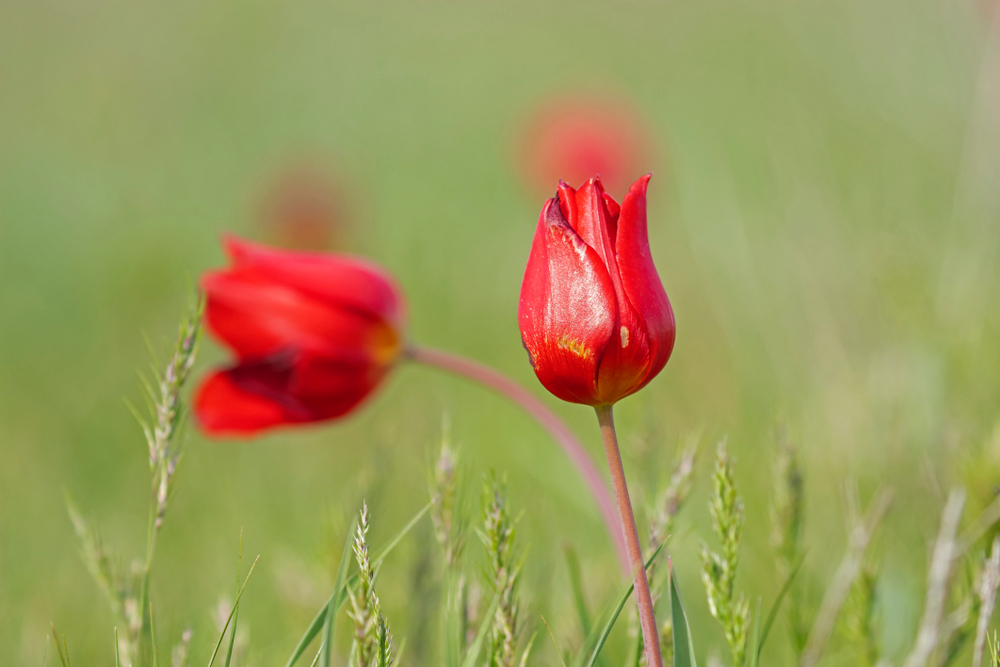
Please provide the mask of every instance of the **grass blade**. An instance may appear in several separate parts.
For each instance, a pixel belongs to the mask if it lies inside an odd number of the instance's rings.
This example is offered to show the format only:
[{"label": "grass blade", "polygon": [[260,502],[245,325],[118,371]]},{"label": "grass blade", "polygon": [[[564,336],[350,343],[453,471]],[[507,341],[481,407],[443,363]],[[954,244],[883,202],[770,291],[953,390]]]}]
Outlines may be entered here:
[{"label": "grass blade", "polygon": [[[230,632],[230,640],[224,667],[230,667],[231,660],[234,649],[235,640],[237,631],[239,610],[238,605],[236,605],[232,628]],[[241,526],[238,554],[238,561],[236,583],[238,589],[240,583],[242,552],[242,542],[243,532]]]},{"label": "grass blade", "polygon": [[376,570],[381,563],[393,550],[431,508],[434,502],[428,502],[390,541],[377,552],[373,559]]},{"label": "grass blade", "polygon": [[230,667],[232,657],[234,650],[235,640],[237,631],[239,610],[237,605],[234,612],[232,627],[230,631],[230,639],[225,662],[223,667]]},{"label": "grass blade", "polygon": [[[319,611],[296,646],[285,667],[292,667],[302,655],[311,642],[319,633],[323,626],[327,610],[331,605],[335,613],[346,599],[346,590],[339,590],[335,588],[328,601]],[[374,559],[375,568],[378,569],[383,559],[387,556],[430,509],[433,503],[427,503],[406,526],[377,553]],[[353,585],[356,581],[357,575],[353,575],[347,583]]]},{"label": "grass blade", "polygon": [[[335,608],[331,601],[327,607],[320,652],[319,667],[330,667],[335,626],[335,620],[339,605]],[[348,567],[351,560],[351,549],[357,523],[353,521],[345,544],[334,585],[336,595],[345,588],[345,583]]]},{"label": "grass blade", "polygon": [[[594,667],[600,655],[602,649],[621,612],[632,593],[634,588],[634,584],[630,584],[624,592],[620,595],[614,608],[600,633],[593,638],[589,637],[584,645],[586,647],[593,642],[594,647],[589,659],[586,663],[586,667]],[[647,560],[644,567],[648,569],[650,565],[655,559],[663,548],[664,544],[660,544]],[[581,652],[581,656],[586,654],[586,649]]]},{"label": "grass blade", "polygon": [[65,635],[63,637],[61,646],[59,636],[53,624],[51,626],[52,634],[55,639],[56,646],[62,667],[69,667],[68,646],[64,652],[65,640]]},{"label": "grass blade", "polygon": [[[544,616],[540,616],[541,619],[546,628],[554,646],[555,646],[561,662],[562,667],[568,667],[565,659],[565,655],[558,643],[551,629]],[[532,637],[532,642],[534,638]]]},{"label": "grass blade", "polygon": [[769,612],[761,633],[760,642],[757,650],[758,654],[762,649],[777,615],[784,598],[788,593],[795,578],[804,562],[805,556],[804,552],[789,575],[779,592]]},{"label": "grass blade", "polygon": [[227,630],[233,618],[240,600],[245,590],[246,586],[259,559],[259,555],[255,559],[250,568],[247,576],[239,590],[233,607],[227,619],[208,664],[208,667],[212,667],[220,649]]},{"label": "grass blade", "polygon": [[566,559],[569,576],[576,609],[581,625],[584,637],[589,635],[591,631],[591,624],[586,604],[582,583],[582,579],[579,561],[575,548],[569,544],[564,545],[564,554]]},{"label": "grass blade", "polygon": [[691,639],[687,617],[683,605],[672,564],[668,559],[668,571],[671,611],[674,645],[674,667],[697,667],[696,659],[693,644]]},{"label": "grass blade", "polygon": [[758,663],[760,650],[760,619],[761,599],[759,596],[754,617],[753,640],[751,654],[751,660],[750,667],[758,667]]},{"label": "grass blade", "polygon": [[484,617],[483,621],[471,646],[462,664],[462,667],[476,667],[479,654],[486,637],[494,619],[500,600],[500,595],[497,594]]},{"label": "grass blade", "polygon": [[151,600],[149,603],[149,626],[151,639],[153,667],[158,667],[158,661],[157,644],[155,632],[155,627],[153,615],[153,606]]},{"label": "grass blade", "polygon": [[115,640],[115,651],[116,667],[120,667],[120,657],[119,640],[117,631],[117,627],[114,628]]},{"label": "grass blade", "polygon": [[325,644],[321,643],[320,649],[317,653],[310,665],[310,667],[317,667],[324,648]]}]

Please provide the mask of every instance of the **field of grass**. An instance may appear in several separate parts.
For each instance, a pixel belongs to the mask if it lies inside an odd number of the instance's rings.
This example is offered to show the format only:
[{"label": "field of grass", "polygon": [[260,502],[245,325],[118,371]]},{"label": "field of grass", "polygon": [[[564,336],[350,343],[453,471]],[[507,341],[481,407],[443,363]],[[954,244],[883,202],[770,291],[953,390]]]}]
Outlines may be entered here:
[{"label": "field of grass", "polygon": [[[667,480],[682,443],[700,441],[693,489],[668,548],[680,580],[700,661],[729,655],[723,634],[709,613],[700,577],[702,540],[717,550],[708,511],[715,444],[726,437],[747,512],[737,588],[767,607],[783,581],[769,537],[780,440],[797,444],[803,470],[805,561],[794,590],[811,619],[847,546],[844,490],[856,488],[864,506],[885,486],[896,498],[868,553],[878,570],[876,614],[882,655],[899,665],[909,652],[922,614],[927,562],[949,487],[967,487],[966,525],[1000,488],[1000,22],[987,0],[840,0],[684,0],[619,3],[451,2],[375,3],[188,0],[160,3],[7,0],[0,13],[0,666],[42,665],[51,621],[65,635],[74,665],[114,665],[112,618],[82,559],[64,501],[69,493],[125,568],[145,551],[148,492],[147,446],[128,405],[140,406],[152,348],[163,366],[198,274],[224,262],[218,238],[226,231],[268,241],[260,208],[275,174],[303,159],[324,165],[343,182],[346,220],[341,248],[369,256],[392,271],[408,294],[411,338],[491,364],[532,389],[577,432],[604,469],[593,411],[557,401],[537,383],[521,345],[516,314],[521,279],[543,196],[524,183],[514,147],[525,120],[544,101],[565,92],[626,101],[649,128],[650,184],[651,251],[678,318],[678,339],[671,362],[651,386],[617,406],[626,468],[639,514]],[[363,498],[372,512],[371,544],[388,540],[426,501],[445,422],[467,468],[469,511],[479,524],[483,475],[504,473],[525,559],[520,587],[527,636],[540,629],[529,664],[559,664],[541,615],[562,647],[578,647],[582,637],[563,551],[568,543],[579,553],[587,601],[596,614],[622,582],[611,545],[582,482],[546,433],[503,398],[431,369],[402,364],[371,403],[345,421],[239,442],[212,442],[190,427],[151,581],[159,643],[166,648],[192,627],[192,664],[208,663],[220,597],[233,598],[241,530],[244,568],[261,554],[239,610],[249,649],[241,665],[281,665],[330,591],[343,545]],[[377,586],[407,665],[436,665],[440,554],[426,521],[387,560]],[[781,614],[761,664],[795,664],[786,617]],[[824,664],[860,664],[854,643],[838,628]],[[483,546],[470,534],[467,571],[485,587]],[[609,664],[621,665],[628,640],[624,619],[606,647]],[[195,381],[225,354],[206,339],[194,371]],[[346,633],[336,656],[346,661]]]}]

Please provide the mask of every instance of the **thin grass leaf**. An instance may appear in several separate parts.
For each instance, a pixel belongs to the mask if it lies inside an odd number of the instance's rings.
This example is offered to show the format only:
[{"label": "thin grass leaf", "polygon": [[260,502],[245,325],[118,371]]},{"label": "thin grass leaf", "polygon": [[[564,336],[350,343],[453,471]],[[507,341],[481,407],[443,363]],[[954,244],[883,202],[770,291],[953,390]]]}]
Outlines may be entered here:
[{"label": "thin grass leaf", "polygon": [[158,667],[157,642],[155,632],[155,627],[153,615],[153,606],[151,601],[149,604],[149,624],[151,640],[153,667]]},{"label": "thin grass leaf", "polygon": [[236,634],[237,634],[239,609],[237,604],[233,618],[232,627],[230,631],[230,639],[225,662],[223,667],[230,667],[232,657],[234,650]]},{"label": "thin grass leaf", "polygon": [[[536,638],[537,638],[538,633],[536,630],[529,639],[525,648],[522,654],[521,660],[518,667],[526,667],[526,664]],[[565,661],[563,659],[561,664],[565,665]]]},{"label": "thin grass leaf", "polygon": [[208,667],[212,667],[220,649],[227,630],[236,611],[236,608],[245,590],[247,584],[258,561],[260,556],[258,555],[255,559],[250,568],[247,576],[239,590],[233,607],[220,634],[219,638],[211,656]]},{"label": "thin grass leaf", "polygon": [[794,580],[804,562],[806,553],[803,553],[789,575],[779,592],[770,610],[762,630],[757,653],[761,651],[779,611],[782,602],[789,591]]},{"label": "thin grass leaf", "polygon": [[402,529],[384,546],[377,552],[373,559],[377,567],[394,549],[419,521],[433,506],[433,502],[429,502],[414,516],[406,526]]},{"label": "thin grass leaf", "polygon": [[687,618],[683,605],[672,564],[668,559],[668,572],[674,647],[674,667],[697,667],[696,658]]},{"label": "thin grass leaf", "polygon": [[[565,655],[558,643],[551,629],[544,616],[540,616],[541,619],[546,628],[551,639],[557,650],[562,667],[568,667],[568,666],[565,660]],[[532,643],[534,639],[534,635],[532,636]],[[530,643],[528,648],[530,649]]]},{"label": "thin grass leaf", "polygon": [[[230,633],[230,640],[224,667],[230,667],[231,660],[234,648],[238,624],[239,608],[237,603],[235,609],[235,613],[233,619],[233,624]],[[242,552],[242,545],[243,531],[241,526],[238,554],[238,560],[236,582],[238,588],[240,583]]]},{"label": "thin grass leaf", "polygon": [[[322,643],[319,655],[319,667],[329,667],[331,660],[334,635],[336,614],[338,609],[333,607],[332,601],[327,605],[326,616],[323,631]],[[351,525],[339,565],[334,586],[334,591],[339,591],[344,588],[349,564],[351,560],[351,552],[356,525],[356,520]]]},{"label": "thin grass leaf", "polygon": [[[579,561],[575,548],[568,543],[564,548],[575,605],[584,637],[589,636],[592,631],[592,626],[586,604]],[[602,656],[598,661],[599,667],[608,667]]]},{"label": "thin grass leaf", "polygon": [[[319,611],[296,646],[285,667],[292,667],[302,655],[311,642],[319,633],[322,628],[326,616],[327,608],[332,605],[335,613],[347,598],[346,589],[335,589],[328,601]],[[432,507],[433,501],[424,506],[404,528],[377,553],[374,560],[376,569],[381,565],[381,563],[406,535]],[[347,582],[348,586],[356,583],[357,575],[353,575]]]},{"label": "thin grass leaf", "polygon": [[752,640],[751,660],[750,667],[758,667],[758,663],[760,650],[760,619],[761,599],[759,596],[754,617],[754,622]]},{"label": "thin grass leaf", "polygon": [[[596,637],[596,642],[589,659],[586,663],[586,667],[594,667],[600,655],[600,653],[621,612],[632,593],[634,588],[634,584],[630,584],[625,591],[619,598],[610,616],[600,632]],[[663,548],[666,543],[661,543],[646,561],[644,566],[647,570]],[[590,645],[590,637],[584,646]],[[580,655],[585,655],[587,651],[582,651]]]},{"label": "thin grass leaf", "polygon": [[577,614],[580,621],[584,637],[591,633],[591,624],[583,590],[582,579],[579,561],[575,548],[568,544],[564,546],[564,552]]},{"label": "thin grass leaf", "polygon": [[53,624],[51,624],[51,628],[52,634],[55,640],[58,655],[59,655],[61,665],[64,667],[69,667],[68,649],[67,648],[64,655],[65,636],[63,636],[62,644],[61,646],[59,636]]},{"label": "thin grass leaf", "polygon": [[405,649],[407,645],[407,639],[404,637],[401,641],[397,650],[396,651],[396,655],[392,662],[393,665],[402,665],[401,658],[404,653]]},{"label": "thin grass leaf", "polygon": [[309,667],[317,667],[325,644],[321,643],[320,649],[317,653]]},{"label": "thin grass leaf", "polygon": [[115,642],[115,651],[116,667],[120,667],[120,653],[119,640],[118,636],[117,627],[114,628]]},{"label": "thin grass leaf", "polygon": [[463,574],[456,568],[448,568],[446,572],[445,595],[442,611],[443,621],[444,667],[459,667],[463,646],[468,630],[468,621],[466,611],[468,593],[463,578]]},{"label": "thin grass leaf", "polygon": [[500,602],[500,595],[496,594],[486,614],[474,640],[462,664],[462,667],[475,667],[484,642],[490,628]]}]

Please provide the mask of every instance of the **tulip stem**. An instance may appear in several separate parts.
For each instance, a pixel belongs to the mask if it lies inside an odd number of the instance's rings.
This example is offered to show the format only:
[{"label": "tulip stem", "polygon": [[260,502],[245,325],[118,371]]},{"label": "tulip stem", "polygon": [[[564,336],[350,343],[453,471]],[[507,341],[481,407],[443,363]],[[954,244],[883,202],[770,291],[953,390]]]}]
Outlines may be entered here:
[{"label": "tulip stem", "polygon": [[619,527],[615,505],[603,477],[583,446],[561,419],[547,407],[539,398],[510,378],[487,366],[463,357],[429,347],[412,346],[406,355],[412,360],[448,371],[484,385],[505,396],[534,418],[552,437],[563,450],[577,469],[597,504],[616,551],[617,556],[624,571],[629,572],[629,555]]},{"label": "tulip stem", "polygon": [[599,422],[610,472],[619,510],[621,530],[626,544],[638,609],[646,659],[648,667],[662,667],[662,659],[660,647],[658,626],[655,618],[654,605],[651,596],[633,512],[629,496],[614,424],[612,405],[603,405],[595,408]]}]

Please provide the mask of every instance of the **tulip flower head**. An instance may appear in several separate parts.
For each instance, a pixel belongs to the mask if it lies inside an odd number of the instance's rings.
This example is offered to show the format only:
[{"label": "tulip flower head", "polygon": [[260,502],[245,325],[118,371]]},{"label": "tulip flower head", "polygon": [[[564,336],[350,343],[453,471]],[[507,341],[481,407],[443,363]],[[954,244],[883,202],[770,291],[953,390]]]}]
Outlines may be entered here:
[{"label": "tulip flower head", "polygon": [[650,255],[646,214],[647,174],[633,184],[620,205],[605,192],[598,177],[592,178],[577,191],[561,181],[556,196],[545,203],[537,226],[521,290],[518,320],[522,338],[539,381],[552,393],[563,400],[594,406],[609,405],[641,389],[664,368],[675,343],[675,322],[673,312]]},{"label": "tulip flower head", "polygon": [[200,427],[212,435],[252,435],[271,427],[320,421],[346,415],[371,394],[403,352],[405,309],[402,295],[391,278],[375,265],[351,256],[276,250],[231,237],[225,242],[233,266],[206,274],[201,283],[207,298],[205,319],[210,332],[233,352],[237,362],[210,375],[199,388],[193,407]]}]

